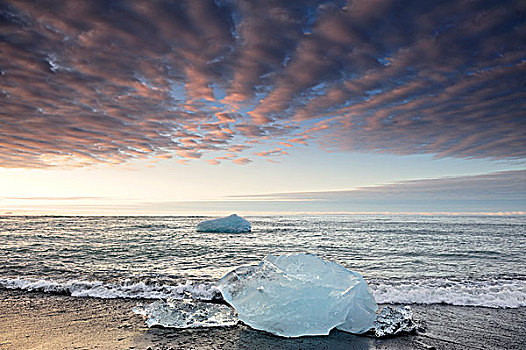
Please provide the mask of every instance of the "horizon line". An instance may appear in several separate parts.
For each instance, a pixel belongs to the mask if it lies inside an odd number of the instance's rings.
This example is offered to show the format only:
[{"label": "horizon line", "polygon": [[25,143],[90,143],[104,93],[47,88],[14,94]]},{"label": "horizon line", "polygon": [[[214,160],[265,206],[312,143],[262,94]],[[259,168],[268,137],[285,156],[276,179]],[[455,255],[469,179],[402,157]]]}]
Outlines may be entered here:
[{"label": "horizon line", "polygon": [[[442,211],[432,212],[418,212],[404,211],[400,212],[382,211],[375,212],[371,211],[357,211],[353,212],[349,211],[238,211],[239,215],[250,216],[275,216],[326,215],[371,215],[388,216],[392,215],[409,216],[526,216],[526,211],[507,211],[489,212],[485,211],[477,212],[446,212]],[[117,217],[142,216],[174,217],[189,216],[217,216],[230,215],[234,211],[212,211],[200,213],[191,212],[167,214],[161,213],[132,213],[128,214],[106,213],[72,213],[64,212],[46,213],[31,211],[33,212],[17,212],[7,211],[0,214],[0,218],[7,217],[36,216],[85,217],[113,216]]]}]

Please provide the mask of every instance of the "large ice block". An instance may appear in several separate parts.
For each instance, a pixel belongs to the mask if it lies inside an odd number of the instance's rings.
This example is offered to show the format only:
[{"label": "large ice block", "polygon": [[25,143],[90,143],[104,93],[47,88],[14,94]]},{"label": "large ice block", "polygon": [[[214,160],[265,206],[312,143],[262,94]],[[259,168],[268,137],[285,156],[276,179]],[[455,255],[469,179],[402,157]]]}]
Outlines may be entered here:
[{"label": "large ice block", "polygon": [[225,300],[236,309],[239,319],[253,328],[266,331],[283,337],[296,337],[308,335],[326,335],[335,327],[353,333],[363,333],[373,327],[376,315],[377,305],[362,276],[336,263],[323,260],[315,255],[299,254],[274,255],[270,254],[257,266],[244,266],[236,269],[224,276],[219,282],[218,286]]},{"label": "large ice block", "polygon": [[248,221],[241,217],[235,214],[223,218],[215,219],[204,221],[198,224],[197,229],[198,232],[209,232],[228,233],[232,233],[251,232],[251,225]]}]

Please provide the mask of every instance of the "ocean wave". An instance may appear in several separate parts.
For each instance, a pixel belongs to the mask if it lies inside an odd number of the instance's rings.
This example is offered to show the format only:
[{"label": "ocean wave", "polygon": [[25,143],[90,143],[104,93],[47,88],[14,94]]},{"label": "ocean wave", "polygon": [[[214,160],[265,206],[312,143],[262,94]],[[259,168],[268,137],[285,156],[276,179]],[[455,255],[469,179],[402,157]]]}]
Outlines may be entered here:
[{"label": "ocean wave", "polygon": [[516,308],[526,306],[526,280],[507,280],[477,281],[469,280],[457,281],[445,279],[428,279],[424,280],[402,281],[391,282],[389,281],[377,281],[369,283],[376,301],[381,304],[445,304],[463,306],[477,306],[495,308]]},{"label": "ocean wave", "polygon": [[198,283],[190,281],[173,286],[160,284],[147,284],[143,282],[138,282],[104,283],[100,281],[91,281],[73,280],[61,282],[50,280],[41,279],[19,278],[0,278],[0,287],[8,289],[70,295],[77,297],[90,297],[108,299],[122,298],[143,299],[164,299],[168,298],[177,299],[183,299],[187,298],[206,301],[223,300],[219,290],[213,283]]},{"label": "ocean wave", "polygon": [[[526,280],[511,279],[507,280],[491,280],[486,281],[466,280],[457,281],[448,279],[423,279],[419,280],[374,280],[369,282],[372,291],[377,304],[444,304],[462,306],[477,306],[495,308],[511,308],[526,307]],[[174,285],[167,284],[124,281],[117,283],[106,283],[99,281],[71,280],[65,281],[58,281],[43,279],[16,277],[18,278],[0,278],[0,288],[33,292],[39,292],[68,295],[76,297],[88,297],[108,299],[124,298],[131,299],[190,299],[204,301],[223,301],[222,296],[215,283],[188,281]]]}]

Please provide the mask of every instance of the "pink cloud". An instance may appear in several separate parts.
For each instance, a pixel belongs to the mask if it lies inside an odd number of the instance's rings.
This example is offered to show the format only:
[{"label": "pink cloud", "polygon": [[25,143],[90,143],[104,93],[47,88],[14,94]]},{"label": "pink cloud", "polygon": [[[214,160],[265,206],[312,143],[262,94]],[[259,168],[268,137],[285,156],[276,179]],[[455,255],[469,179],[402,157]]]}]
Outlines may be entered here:
[{"label": "pink cloud", "polygon": [[248,164],[252,162],[253,161],[248,158],[238,158],[233,160],[233,163],[241,165],[245,165]]},{"label": "pink cloud", "polygon": [[258,152],[254,154],[257,156],[262,157],[266,157],[276,155],[287,155],[288,153],[281,148],[275,148],[274,150],[264,151]]},{"label": "pink cloud", "polygon": [[165,159],[171,156],[194,160],[210,153],[246,158],[253,146],[264,141],[270,149],[301,144],[318,144],[323,148],[357,152],[385,152],[397,154],[430,154],[439,157],[522,159],[526,156],[524,132],[524,47],[520,41],[525,27],[520,2],[491,4],[480,1],[415,2],[403,7],[393,1],[303,2],[273,0],[269,3],[192,1],[187,3],[157,1],[146,7],[138,1],[113,3],[111,17],[101,2],[84,2],[73,5],[51,0],[44,5],[28,2],[6,1],[1,54],[0,167],[88,166],[99,163],[118,164],[139,159]]}]

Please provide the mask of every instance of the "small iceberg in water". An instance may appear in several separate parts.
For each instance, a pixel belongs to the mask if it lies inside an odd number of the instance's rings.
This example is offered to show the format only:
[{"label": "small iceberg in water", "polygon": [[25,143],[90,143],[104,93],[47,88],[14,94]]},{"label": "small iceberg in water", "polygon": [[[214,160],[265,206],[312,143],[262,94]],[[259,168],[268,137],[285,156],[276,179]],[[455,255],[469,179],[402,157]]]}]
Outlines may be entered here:
[{"label": "small iceberg in water", "polygon": [[204,221],[198,224],[197,229],[198,232],[221,233],[234,233],[251,232],[251,226],[250,222],[239,216],[235,214],[233,214],[227,217],[215,219]]}]

